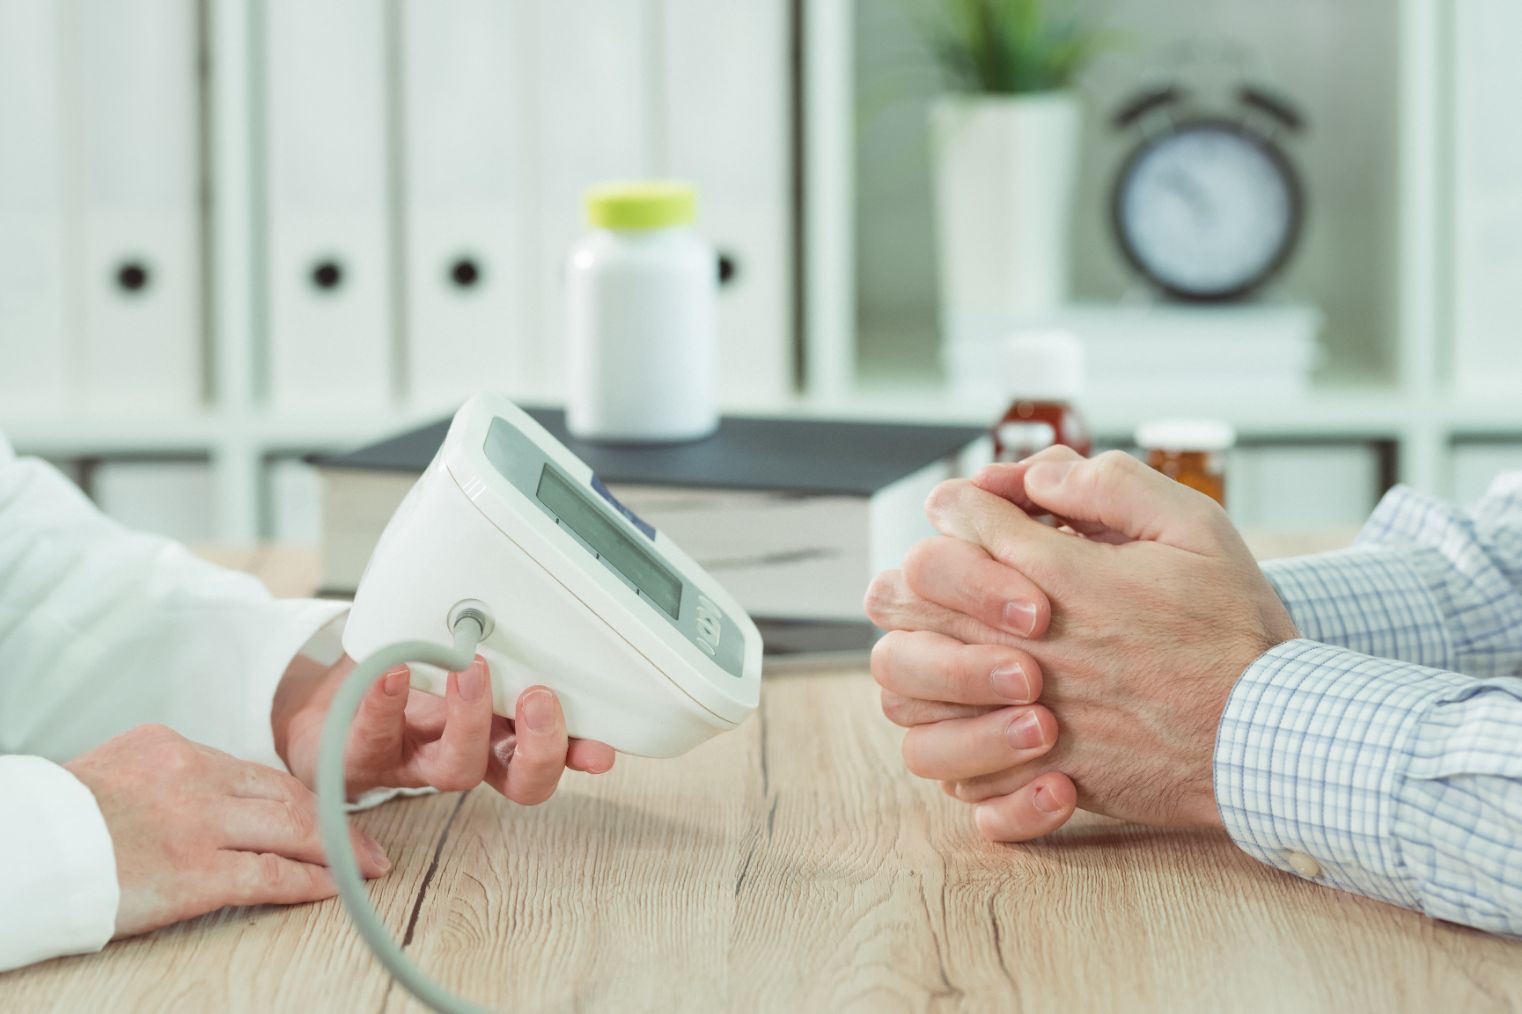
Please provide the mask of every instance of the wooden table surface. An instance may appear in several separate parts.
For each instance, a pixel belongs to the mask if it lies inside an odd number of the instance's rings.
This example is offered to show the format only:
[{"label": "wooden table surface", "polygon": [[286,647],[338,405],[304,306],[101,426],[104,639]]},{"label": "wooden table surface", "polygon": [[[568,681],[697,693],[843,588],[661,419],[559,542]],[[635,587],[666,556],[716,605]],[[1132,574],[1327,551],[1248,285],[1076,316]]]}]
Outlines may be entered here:
[{"label": "wooden table surface", "polygon": [[[379,911],[423,968],[467,997],[505,1010],[636,1011],[1222,1011],[1450,1011],[1522,1009],[1522,942],[1502,940],[1292,878],[1252,861],[1220,834],[1158,832],[1083,814],[1040,845],[995,847],[977,838],[968,810],[902,770],[898,732],[877,711],[875,686],[863,671],[769,677],[758,716],[684,757],[663,762],[622,756],[613,772],[597,778],[571,773],[554,799],[539,808],[519,809],[487,790],[398,801],[357,818],[390,849],[396,868],[372,889]],[[0,1011],[396,1011],[419,1009],[368,954],[336,901],[298,907],[229,910],[86,956],[50,962],[0,977]],[[279,553],[237,560],[289,590],[303,579]]]}]

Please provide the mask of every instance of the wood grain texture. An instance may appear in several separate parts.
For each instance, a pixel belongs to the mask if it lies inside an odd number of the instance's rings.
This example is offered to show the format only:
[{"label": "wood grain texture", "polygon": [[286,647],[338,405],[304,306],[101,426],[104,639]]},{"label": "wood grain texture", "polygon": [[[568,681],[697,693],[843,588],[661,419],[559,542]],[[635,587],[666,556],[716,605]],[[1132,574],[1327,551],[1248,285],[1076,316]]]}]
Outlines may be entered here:
[{"label": "wood grain texture", "polygon": [[[389,848],[398,867],[373,890],[381,911],[399,937],[418,908],[408,952],[435,976],[475,1000],[508,1010],[754,1011],[1362,1011],[1522,1010],[1522,946],[1298,880],[1254,863],[1220,835],[1151,831],[1083,814],[1045,844],[995,847],[976,838],[968,809],[902,772],[898,732],[877,714],[875,685],[856,672],[775,678],[767,685],[763,712],[740,729],[671,762],[621,757],[613,773],[597,778],[569,773],[561,793],[541,808],[518,809],[488,791],[395,802],[359,818]],[[419,1008],[368,958],[336,901],[296,908],[229,911],[79,958],[57,960],[0,978],[0,1010],[412,1011]],[[439,864],[423,889],[437,847]]]},{"label": "wood grain texture", "polygon": [[[389,848],[397,867],[371,891],[383,916],[423,968],[473,1000],[507,1010],[948,1012],[1333,1011],[1522,1011],[1522,942],[1504,940],[1308,883],[1259,865],[1218,834],[1153,831],[1085,814],[1039,845],[993,846],[977,838],[968,809],[902,770],[898,732],[880,716],[871,678],[857,671],[770,678],[759,715],[681,759],[658,761],[623,756],[605,777],[568,773],[560,793],[541,808],[516,808],[487,790],[394,802],[357,818]],[[0,977],[0,1011],[414,1011],[420,1008],[371,960],[336,901],[300,907],[230,910],[79,958],[61,959]],[[267,556],[260,573],[292,562]]]}]

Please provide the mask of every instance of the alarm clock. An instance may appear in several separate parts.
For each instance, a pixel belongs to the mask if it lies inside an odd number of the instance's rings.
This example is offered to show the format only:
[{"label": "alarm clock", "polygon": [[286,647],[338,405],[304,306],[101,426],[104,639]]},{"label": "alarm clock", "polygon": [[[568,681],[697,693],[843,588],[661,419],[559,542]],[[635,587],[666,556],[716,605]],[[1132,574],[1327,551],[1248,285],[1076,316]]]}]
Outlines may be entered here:
[{"label": "alarm clock", "polygon": [[1171,298],[1192,302],[1221,302],[1244,299],[1258,291],[1286,265],[1298,242],[1305,212],[1305,198],[1298,174],[1276,137],[1303,129],[1303,119],[1286,102],[1250,85],[1237,89],[1238,115],[1207,113],[1189,107],[1184,90],[1171,86],[1147,92],[1116,112],[1113,125],[1124,130],[1165,118],[1162,128],[1149,132],[1124,160],[1112,189],[1111,220],[1117,242],[1126,261],[1151,285]]}]

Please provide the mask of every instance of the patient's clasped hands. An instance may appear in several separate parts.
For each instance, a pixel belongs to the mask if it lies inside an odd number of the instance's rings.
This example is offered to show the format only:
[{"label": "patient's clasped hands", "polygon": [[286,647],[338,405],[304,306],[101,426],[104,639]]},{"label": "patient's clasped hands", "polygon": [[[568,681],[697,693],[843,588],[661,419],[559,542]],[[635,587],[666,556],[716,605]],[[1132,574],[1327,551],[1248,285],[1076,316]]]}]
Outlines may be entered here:
[{"label": "patient's clasped hands", "polygon": [[[1218,723],[1236,678],[1264,651],[1298,635],[1291,617],[1219,505],[1117,451],[1086,460],[1066,448],[1052,448],[1017,464],[988,466],[970,480],[944,482],[927,501],[927,513],[941,536],[919,543],[898,570],[881,573],[867,592],[867,613],[887,633],[871,658],[886,716],[909,730],[902,744],[906,765],[916,775],[939,780],[945,792],[976,806],[978,828],[991,841],[1023,841],[1055,831],[1078,807],[1155,826],[1220,826],[1213,790],[1212,758]],[[1063,528],[1036,520],[1050,513]]]}]

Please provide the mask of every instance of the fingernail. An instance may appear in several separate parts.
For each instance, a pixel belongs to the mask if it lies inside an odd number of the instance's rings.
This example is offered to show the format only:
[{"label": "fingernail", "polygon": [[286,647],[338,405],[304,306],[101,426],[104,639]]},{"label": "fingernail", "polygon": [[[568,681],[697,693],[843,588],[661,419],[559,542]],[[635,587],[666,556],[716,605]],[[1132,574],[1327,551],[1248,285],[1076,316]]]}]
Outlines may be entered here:
[{"label": "fingernail", "polygon": [[405,667],[399,667],[388,672],[383,681],[383,692],[388,696],[398,696],[407,688],[410,676],[409,670]]},{"label": "fingernail", "polygon": [[484,666],[479,658],[458,675],[458,683],[461,699],[473,703],[480,700],[484,692],[487,680]]},{"label": "fingernail", "polygon": [[995,692],[1008,700],[1022,703],[1029,702],[1032,696],[1030,682],[1022,667],[1012,664],[996,668],[991,674],[991,683]]},{"label": "fingernail", "polygon": [[1043,787],[1037,787],[1033,792],[1033,804],[1037,810],[1047,813],[1053,813],[1058,811],[1062,808],[1061,804],[1050,790]]},{"label": "fingernail", "polygon": [[390,869],[391,863],[382,846],[376,841],[368,836],[364,836],[362,840],[366,851],[373,862],[383,874]]},{"label": "fingernail", "polygon": [[1005,628],[1019,636],[1027,636],[1035,630],[1037,614],[1036,606],[1032,603],[1016,601],[1006,602],[1003,611]]},{"label": "fingernail", "polygon": [[1060,486],[1076,463],[1072,461],[1044,461],[1031,464],[1026,472],[1025,481],[1028,486],[1045,487],[1049,489]]},{"label": "fingernail", "polygon": [[1026,750],[1038,748],[1044,744],[1044,735],[1039,720],[1034,712],[1027,711],[1010,723],[1006,730],[1006,739],[1012,747],[1019,750]]},{"label": "fingernail", "polygon": [[523,720],[531,731],[537,733],[548,733],[553,731],[555,723],[555,712],[552,700],[548,691],[536,691],[525,696],[520,703]]}]

